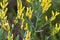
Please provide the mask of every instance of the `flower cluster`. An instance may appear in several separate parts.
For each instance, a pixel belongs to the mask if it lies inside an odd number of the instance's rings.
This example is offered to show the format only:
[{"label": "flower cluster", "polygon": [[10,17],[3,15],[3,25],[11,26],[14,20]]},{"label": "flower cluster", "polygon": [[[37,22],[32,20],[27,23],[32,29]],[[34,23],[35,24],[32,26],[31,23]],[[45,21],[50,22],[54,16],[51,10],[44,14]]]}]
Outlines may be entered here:
[{"label": "flower cluster", "polygon": [[[0,10],[0,14],[1,26],[6,30],[7,18],[6,13],[8,9],[6,6],[8,5],[8,4],[7,0],[3,0],[3,2],[0,2],[1,9]],[[4,14],[4,15],[3,16],[3,14]]]},{"label": "flower cluster", "polygon": [[8,10],[7,6],[8,4],[8,0],[2,0],[4,1],[0,2],[1,9],[0,10],[0,14],[1,26],[3,29],[7,31],[8,36],[8,40],[13,40],[13,33],[11,38],[10,30],[10,26],[8,22],[6,14]]},{"label": "flower cluster", "polygon": [[52,21],[56,19],[56,15],[57,17],[60,13],[56,11],[56,12],[55,14],[52,10],[52,16],[50,20]]},{"label": "flower cluster", "polygon": [[[17,0],[17,16],[16,19],[14,20],[15,23],[18,23],[18,19],[23,19],[23,21],[22,24],[23,24],[24,21],[24,18],[23,18],[24,17],[24,14],[23,12],[25,7],[23,7],[22,2],[21,0]],[[23,26],[23,25],[22,25]]]},{"label": "flower cluster", "polygon": [[26,16],[30,19],[31,19],[33,12],[33,10],[31,10],[31,7],[27,7]]},{"label": "flower cluster", "polygon": [[[53,10],[52,12],[52,16],[49,20],[52,21],[54,21],[56,19],[56,15],[57,17],[60,13],[56,11],[56,12],[55,14]],[[49,16],[45,16],[46,21],[48,21],[48,17]]]},{"label": "flower cluster", "polygon": [[53,30],[51,34],[52,36],[53,34],[53,36],[59,32],[60,28],[60,22],[58,26],[57,22],[55,25],[56,26]]},{"label": "flower cluster", "polygon": [[42,8],[42,13],[43,13],[48,10],[51,5],[51,0],[42,0],[41,4]]},{"label": "flower cluster", "polygon": [[26,35],[25,39],[22,40],[31,40],[31,32],[27,31],[26,34]]},{"label": "flower cluster", "polygon": [[18,8],[17,13],[17,18],[20,19],[22,15],[23,11],[25,7],[23,7],[22,2],[21,0],[17,0],[17,10]]},{"label": "flower cluster", "polygon": [[[12,24],[12,26],[10,25],[10,19],[9,20],[10,16],[7,14],[5,14],[10,12],[7,12],[8,10],[8,8],[7,7],[9,0],[3,0],[0,2],[0,6],[1,8],[0,8],[0,26],[2,27],[0,29],[2,29],[4,31],[3,34],[5,34],[4,32],[6,32],[7,35],[5,39],[7,39],[7,40],[15,40],[14,38],[16,38],[16,40],[21,40],[19,38],[22,38],[23,40],[43,40],[44,39],[45,40],[46,39],[46,40],[50,40],[47,37],[44,37],[48,35],[48,36],[55,36],[59,32],[60,29],[60,23],[58,23],[59,21],[57,23],[55,19],[57,19],[57,17],[60,15],[60,13],[56,10],[51,9],[49,10],[50,7],[52,7],[52,3],[51,2],[52,2],[52,0],[17,0],[16,2],[17,2],[17,5],[16,5],[17,6],[17,9],[16,10],[17,10],[16,16],[12,16],[14,18],[14,20],[13,19],[14,23]],[[12,13],[13,15],[15,15],[15,14]],[[56,11],[55,13],[54,11]],[[45,12],[46,14],[44,14]],[[18,35],[20,36],[18,37]],[[50,34],[50,35],[47,34]],[[17,35],[17,38],[16,38]],[[3,40],[3,39],[0,39]],[[27,3],[25,4],[25,3]],[[9,18],[7,19],[7,18]],[[16,27],[16,26],[18,26]],[[16,32],[18,32],[16,33]],[[46,34],[46,33],[48,33]],[[17,34],[15,35],[15,34]],[[50,39],[52,39],[50,38]],[[10,11],[11,12],[11,11]],[[47,12],[48,11],[48,12]],[[51,15],[50,14],[51,14]],[[47,32],[48,31],[48,32]],[[21,35],[22,34],[22,35]],[[39,35],[40,35],[40,36]],[[39,36],[39,37],[38,37]],[[41,38],[40,38],[41,37]],[[39,39],[38,38],[39,38]],[[53,38],[54,39],[54,38]]]}]

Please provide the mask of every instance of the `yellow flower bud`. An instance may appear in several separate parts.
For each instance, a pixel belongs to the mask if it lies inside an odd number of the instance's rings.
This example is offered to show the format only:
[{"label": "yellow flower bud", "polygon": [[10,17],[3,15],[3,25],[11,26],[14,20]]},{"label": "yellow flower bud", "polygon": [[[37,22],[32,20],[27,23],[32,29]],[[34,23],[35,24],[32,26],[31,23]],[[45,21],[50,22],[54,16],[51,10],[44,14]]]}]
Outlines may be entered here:
[{"label": "yellow flower bud", "polygon": [[46,21],[48,21],[48,17],[46,15],[45,17]]}]

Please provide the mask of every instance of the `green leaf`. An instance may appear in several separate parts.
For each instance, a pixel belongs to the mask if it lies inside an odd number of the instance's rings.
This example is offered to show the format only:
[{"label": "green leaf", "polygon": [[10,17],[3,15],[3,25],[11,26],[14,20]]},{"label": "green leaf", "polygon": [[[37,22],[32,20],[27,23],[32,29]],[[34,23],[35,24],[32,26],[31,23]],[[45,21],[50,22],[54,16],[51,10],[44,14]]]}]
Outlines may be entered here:
[{"label": "green leaf", "polygon": [[17,35],[16,40],[19,40],[19,35]]}]

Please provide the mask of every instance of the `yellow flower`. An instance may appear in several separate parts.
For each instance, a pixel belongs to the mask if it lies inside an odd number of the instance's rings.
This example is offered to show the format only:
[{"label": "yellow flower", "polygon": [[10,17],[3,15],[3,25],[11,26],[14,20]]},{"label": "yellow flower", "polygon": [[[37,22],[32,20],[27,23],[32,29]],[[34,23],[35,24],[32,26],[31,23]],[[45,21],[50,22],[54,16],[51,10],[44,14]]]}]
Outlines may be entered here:
[{"label": "yellow flower", "polygon": [[21,25],[21,29],[23,29],[23,22]]},{"label": "yellow flower", "polygon": [[[6,15],[7,10],[8,12],[8,8],[7,7],[4,11],[3,10],[1,15],[3,19]],[[3,14],[4,14],[4,15],[3,16]]]},{"label": "yellow flower", "polygon": [[4,10],[4,6],[1,2],[1,6]]},{"label": "yellow flower", "polygon": [[29,19],[31,19],[32,15],[33,14],[29,15]]},{"label": "yellow flower", "polygon": [[8,35],[8,40],[10,40],[10,37]]},{"label": "yellow flower", "polygon": [[60,13],[56,11],[55,17],[56,16],[60,14]]},{"label": "yellow flower", "polygon": [[8,4],[7,0],[2,0],[4,1],[0,3],[0,4],[3,10]]},{"label": "yellow flower", "polygon": [[25,0],[30,3],[31,0]]},{"label": "yellow flower", "polygon": [[59,22],[59,26],[56,22],[55,27],[52,32],[51,35],[53,36],[57,33],[59,32],[60,28],[60,24]]},{"label": "yellow flower", "polygon": [[8,10],[8,9],[7,7],[5,10],[5,14]]},{"label": "yellow flower", "polygon": [[[59,13],[56,11],[56,13],[55,13],[52,11],[52,16],[51,18],[50,21],[52,21],[55,20],[57,15],[59,15]],[[55,14],[55,15],[54,15]]]},{"label": "yellow flower", "polygon": [[54,12],[52,10],[52,16],[54,16]]},{"label": "yellow flower", "polygon": [[52,16],[50,20],[51,21],[55,20],[57,18],[54,16]]},{"label": "yellow flower", "polygon": [[22,20],[21,29],[23,29],[24,21],[24,17]]},{"label": "yellow flower", "polygon": [[46,21],[49,19],[47,18],[49,17],[45,16]]},{"label": "yellow flower", "polygon": [[28,23],[26,23],[26,28],[25,26],[24,30],[28,30]]},{"label": "yellow flower", "polygon": [[25,40],[30,40],[31,32],[27,31]]},{"label": "yellow flower", "polygon": [[[2,19],[1,23],[2,22],[1,24],[3,29],[4,28],[7,32],[8,34],[8,38],[6,39],[11,40],[11,37],[12,37],[13,40],[13,33],[12,36],[9,35],[11,35],[10,30],[10,26],[8,22],[6,14],[8,10],[8,8],[6,7],[8,4],[8,0],[2,0],[4,1],[0,2],[1,9],[0,10],[1,14],[1,18],[0,19]],[[2,11],[1,12],[1,10],[2,10]]]},{"label": "yellow flower", "polygon": [[13,40],[13,35],[12,33],[11,40]]},{"label": "yellow flower", "polygon": [[29,12],[28,14],[29,8],[27,6],[26,16],[29,16]]},{"label": "yellow flower", "polygon": [[47,0],[42,0],[41,6],[44,7],[47,2]]},{"label": "yellow flower", "polygon": [[41,4],[42,8],[42,13],[43,13],[48,10],[51,5],[51,0],[42,0]]},{"label": "yellow flower", "polygon": [[21,2],[17,2],[17,7],[20,13],[22,13],[25,7],[23,7],[22,2],[21,0],[19,1]]},{"label": "yellow flower", "polygon": [[57,23],[55,25],[57,29],[58,24],[57,26]]},{"label": "yellow flower", "polygon": [[13,40],[13,34],[10,36],[9,34],[8,36],[8,40]]},{"label": "yellow flower", "polygon": [[23,7],[22,2],[21,0],[17,0],[17,10],[18,8],[17,13],[17,18],[20,19],[22,15],[23,11],[25,7]]},{"label": "yellow flower", "polygon": [[23,25],[25,20],[24,19],[24,14],[22,14],[22,19],[21,17],[22,22],[21,29],[23,29]]},{"label": "yellow flower", "polygon": [[30,20],[32,17],[33,10],[31,10],[31,7],[27,7],[26,15]]},{"label": "yellow flower", "polygon": [[2,27],[3,28],[5,29],[3,30],[7,30],[5,24],[3,22]]}]

